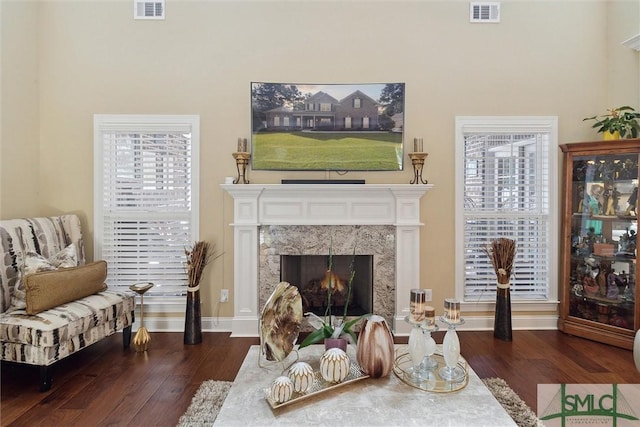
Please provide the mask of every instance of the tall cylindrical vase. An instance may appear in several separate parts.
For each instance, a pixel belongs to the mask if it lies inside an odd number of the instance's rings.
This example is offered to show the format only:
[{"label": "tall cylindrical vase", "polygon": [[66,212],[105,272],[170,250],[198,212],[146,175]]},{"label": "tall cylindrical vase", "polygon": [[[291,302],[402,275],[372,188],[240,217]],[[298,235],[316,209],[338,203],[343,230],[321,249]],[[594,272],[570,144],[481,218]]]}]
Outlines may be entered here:
[{"label": "tall cylindrical vase", "polygon": [[192,345],[202,343],[201,310],[201,306],[199,286],[195,286],[193,290],[188,287],[185,319],[184,344]]},{"label": "tall cylindrical vase", "polygon": [[510,289],[509,283],[505,284],[498,283],[497,289],[496,304],[494,322],[494,337],[501,340],[508,341],[512,341],[512,319],[511,312]]}]

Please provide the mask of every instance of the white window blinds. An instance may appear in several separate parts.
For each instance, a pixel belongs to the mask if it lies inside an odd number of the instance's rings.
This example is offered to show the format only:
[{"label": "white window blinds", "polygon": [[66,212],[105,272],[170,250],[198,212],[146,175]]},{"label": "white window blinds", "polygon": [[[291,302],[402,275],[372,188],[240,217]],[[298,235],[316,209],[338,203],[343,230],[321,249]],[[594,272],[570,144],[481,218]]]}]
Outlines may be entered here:
[{"label": "white window blinds", "polygon": [[515,300],[547,300],[550,296],[550,282],[554,282],[555,248],[555,223],[552,197],[557,196],[551,184],[556,182],[551,162],[556,158],[551,155],[551,136],[549,130],[507,128],[491,130],[480,130],[463,126],[461,134],[462,152],[462,207],[461,224],[463,283],[464,301],[495,300],[496,275],[483,247],[493,239],[503,237],[514,239],[517,244],[517,253],[511,281],[511,297]]},{"label": "white window blinds", "polygon": [[180,295],[186,286],[185,263],[185,248],[191,246],[197,235],[197,207],[193,199],[197,194],[197,172],[195,167],[198,150],[198,118],[193,116],[95,116],[96,219],[95,228],[96,241],[95,256],[108,262],[108,274],[107,283],[111,286],[128,286],[139,281],[152,282],[156,285],[147,293],[153,295]]}]

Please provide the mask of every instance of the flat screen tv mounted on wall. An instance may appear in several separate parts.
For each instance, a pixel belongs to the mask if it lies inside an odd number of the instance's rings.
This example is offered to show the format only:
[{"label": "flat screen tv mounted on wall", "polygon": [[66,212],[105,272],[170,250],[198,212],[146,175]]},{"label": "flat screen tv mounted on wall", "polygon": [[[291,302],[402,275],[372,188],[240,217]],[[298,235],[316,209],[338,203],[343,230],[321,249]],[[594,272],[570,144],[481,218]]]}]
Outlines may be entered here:
[{"label": "flat screen tv mounted on wall", "polygon": [[354,171],[398,171],[403,169],[404,83],[356,84],[306,84],[251,82],[252,124],[251,147],[252,169],[257,170]]}]

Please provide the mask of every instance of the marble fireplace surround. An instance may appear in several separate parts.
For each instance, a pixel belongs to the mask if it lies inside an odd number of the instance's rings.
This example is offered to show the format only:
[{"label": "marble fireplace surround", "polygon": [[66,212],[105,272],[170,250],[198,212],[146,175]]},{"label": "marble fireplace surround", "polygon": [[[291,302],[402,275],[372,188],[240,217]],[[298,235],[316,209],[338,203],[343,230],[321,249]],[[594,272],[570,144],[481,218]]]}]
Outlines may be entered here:
[{"label": "marble fireplace surround", "polygon": [[[379,279],[374,278],[374,311],[381,310],[381,314],[392,319],[392,327],[395,333],[408,333],[409,329],[403,320],[409,311],[409,296],[411,288],[420,287],[420,229],[423,225],[420,221],[420,199],[433,185],[386,184],[222,184],[221,188],[234,198],[234,269],[234,316],[232,320],[232,336],[258,336],[260,310],[271,290],[261,289],[260,275],[267,277],[270,282],[274,280],[273,266],[263,264],[272,260],[261,258],[260,247],[269,253],[261,240],[283,235],[282,231],[293,230],[299,233],[301,226],[319,227],[314,233],[319,236],[329,230],[349,230],[351,238],[344,239],[339,254],[351,254],[353,250],[350,239],[359,238],[358,246],[363,245],[363,249],[374,250],[372,242],[385,242],[386,248],[377,248],[378,260],[374,252],[374,277],[376,273],[375,261],[385,261],[384,254],[395,253],[395,277],[391,279],[389,267],[380,271],[387,271],[382,283],[375,283]],[[391,291],[385,291],[376,301],[375,290],[380,286],[391,287]],[[328,253],[328,243],[326,248],[319,247],[318,252]],[[285,252],[301,250],[291,249],[287,242]],[[392,253],[389,244],[396,247]]]}]

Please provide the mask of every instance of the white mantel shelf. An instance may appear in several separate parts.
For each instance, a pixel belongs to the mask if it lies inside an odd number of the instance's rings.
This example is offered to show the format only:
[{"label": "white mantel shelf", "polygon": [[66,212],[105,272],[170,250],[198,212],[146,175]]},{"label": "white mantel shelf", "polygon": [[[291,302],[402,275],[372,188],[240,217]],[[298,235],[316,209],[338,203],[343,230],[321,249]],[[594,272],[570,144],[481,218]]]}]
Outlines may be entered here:
[{"label": "white mantel shelf", "polygon": [[410,288],[420,287],[420,228],[423,224],[420,219],[420,199],[434,185],[390,184],[221,184],[221,188],[230,194],[234,200],[234,308],[231,336],[258,336],[258,272],[259,254],[258,229],[261,225],[396,225],[396,299],[395,328],[402,327],[404,318],[408,313]]}]

